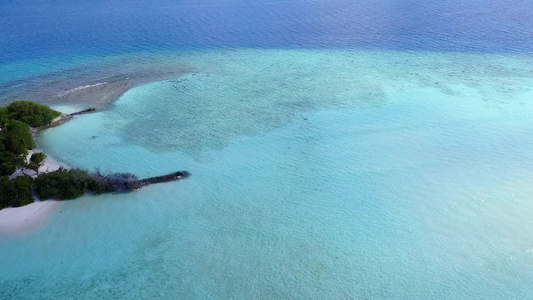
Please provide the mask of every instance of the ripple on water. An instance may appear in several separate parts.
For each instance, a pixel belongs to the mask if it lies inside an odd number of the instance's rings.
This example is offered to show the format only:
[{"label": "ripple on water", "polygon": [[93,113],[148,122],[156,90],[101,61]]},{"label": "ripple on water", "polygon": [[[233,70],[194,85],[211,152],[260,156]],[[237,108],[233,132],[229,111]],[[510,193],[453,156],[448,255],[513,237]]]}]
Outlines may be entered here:
[{"label": "ripple on water", "polygon": [[193,174],[185,181],[151,186],[133,193],[90,197],[66,203],[45,230],[28,238],[3,242],[0,246],[2,293],[19,299],[31,294],[67,298],[82,294],[111,297],[256,298],[448,298],[452,299],[491,298],[527,298],[532,292],[533,266],[531,227],[533,183],[533,140],[531,133],[532,58],[489,55],[347,51],[259,50],[233,50],[182,54],[182,60],[196,70],[175,79],[147,84],[128,91],[106,111],[84,116],[45,132],[39,141],[47,152],[80,167],[132,172],[147,176],[184,168]]}]

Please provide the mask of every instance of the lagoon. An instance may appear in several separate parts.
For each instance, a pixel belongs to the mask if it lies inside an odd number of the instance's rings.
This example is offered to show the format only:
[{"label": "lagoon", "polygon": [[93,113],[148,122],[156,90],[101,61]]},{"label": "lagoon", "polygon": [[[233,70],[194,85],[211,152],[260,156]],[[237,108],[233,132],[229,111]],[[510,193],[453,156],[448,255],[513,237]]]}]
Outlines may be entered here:
[{"label": "lagoon", "polygon": [[[131,193],[88,196],[60,204],[36,231],[0,237],[0,295],[4,298],[39,299],[148,298],[385,299],[437,298],[442,299],[529,299],[533,293],[533,240],[531,233],[533,181],[533,105],[533,55],[527,27],[510,21],[514,16],[520,20],[532,5],[518,1],[506,11],[498,1],[486,6],[473,1],[438,4],[434,1],[414,7],[406,1],[395,7],[389,2],[349,4],[339,1],[240,2],[161,4],[147,11],[144,1],[128,6],[120,2],[99,3],[89,10],[83,3],[64,1],[72,17],[81,13],[90,25],[98,19],[106,24],[100,33],[86,36],[88,24],[52,34],[44,24],[42,30],[53,39],[64,41],[61,48],[45,41],[39,52],[9,34],[17,50],[2,51],[0,98],[48,95],[38,100],[70,112],[99,102],[99,110],[42,133],[37,143],[51,156],[70,166],[113,172],[132,172],[143,178],[183,169],[193,174],[188,180],[151,186]],[[46,6],[30,1],[15,8],[26,12]],[[460,29],[450,30],[445,20],[462,21]],[[68,18],[43,23],[53,25],[75,22]],[[69,90],[75,95],[67,99],[56,96]],[[116,11],[117,19],[107,19],[105,13]],[[161,29],[168,25],[179,25],[177,31]],[[396,17],[408,12],[419,19]],[[146,28],[136,27],[140,19],[146,21]],[[101,98],[120,90],[117,97]],[[411,22],[384,22],[400,18]],[[229,11],[249,11],[252,16]],[[93,85],[113,81],[113,86]],[[498,25],[506,33],[497,35]]]}]

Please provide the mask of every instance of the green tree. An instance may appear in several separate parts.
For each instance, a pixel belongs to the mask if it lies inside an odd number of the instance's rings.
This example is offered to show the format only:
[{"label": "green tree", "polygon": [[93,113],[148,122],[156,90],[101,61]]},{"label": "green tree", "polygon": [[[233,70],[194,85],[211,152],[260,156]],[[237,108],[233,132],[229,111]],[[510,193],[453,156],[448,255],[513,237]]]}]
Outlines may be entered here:
[{"label": "green tree", "polygon": [[7,107],[4,107],[0,108],[0,130],[1,130],[7,127],[9,124],[10,119],[9,116],[7,109]]},{"label": "green tree", "polygon": [[88,191],[96,193],[102,193],[110,190],[107,183],[99,180],[90,175],[85,171],[77,169],[66,170],[64,169],[60,169],[53,172],[42,174],[35,179],[34,188],[40,199],[51,199],[64,200],[78,198]]},{"label": "green tree", "polygon": [[20,100],[12,103],[6,107],[9,118],[23,122],[33,127],[43,126],[49,123],[54,119],[60,115],[60,113],[46,106],[34,102],[28,101]]},{"label": "green tree", "polygon": [[0,176],[9,175],[16,171],[17,167],[28,167],[37,171],[44,157],[43,153],[31,158],[29,163],[25,161],[29,150],[35,146],[30,126],[41,126],[49,123],[55,118],[60,115],[60,113],[40,104],[28,101],[16,101],[7,106],[0,108]]},{"label": "green tree", "polygon": [[30,160],[27,167],[33,170],[38,174],[39,173],[39,169],[43,161],[45,160],[46,156],[44,153],[40,152],[41,153],[33,153],[30,158]]},{"label": "green tree", "polygon": [[35,145],[32,135],[30,127],[25,123],[15,120],[10,120],[9,124],[2,133],[6,136],[5,142],[8,150],[16,154],[23,154],[27,155],[27,150],[32,149]]},{"label": "green tree", "polygon": [[12,174],[19,167],[26,165],[26,157],[28,150],[36,146],[34,142],[29,125],[22,122],[14,120],[10,120],[8,125],[0,131],[0,176]]},{"label": "green tree", "polygon": [[[6,152],[2,151],[0,151],[0,176],[10,175],[12,174],[16,171],[17,167],[23,165],[24,161],[23,157],[16,155],[11,152],[7,151]],[[1,143],[0,146],[2,146]]]},{"label": "green tree", "polygon": [[32,177],[26,176],[19,176],[9,181],[6,175],[4,178],[0,179],[0,208],[11,207],[17,207],[26,205],[31,203],[34,201],[31,188],[33,181]]}]

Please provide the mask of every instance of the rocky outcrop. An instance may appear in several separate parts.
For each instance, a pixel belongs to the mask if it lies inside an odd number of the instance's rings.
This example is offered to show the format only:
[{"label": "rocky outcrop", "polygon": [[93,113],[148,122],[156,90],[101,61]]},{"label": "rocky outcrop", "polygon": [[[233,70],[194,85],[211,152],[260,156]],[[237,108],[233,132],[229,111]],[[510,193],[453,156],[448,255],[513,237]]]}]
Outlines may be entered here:
[{"label": "rocky outcrop", "polygon": [[142,179],[138,179],[135,175],[128,173],[117,173],[109,175],[102,175],[98,173],[93,174],[94,177],[103,182],[107,185],[111,191],[130,191],[138,189],[153,184],[169,182],[184,179],[190,176],[190,173],[186,171],[178,171],[170,174]]}]

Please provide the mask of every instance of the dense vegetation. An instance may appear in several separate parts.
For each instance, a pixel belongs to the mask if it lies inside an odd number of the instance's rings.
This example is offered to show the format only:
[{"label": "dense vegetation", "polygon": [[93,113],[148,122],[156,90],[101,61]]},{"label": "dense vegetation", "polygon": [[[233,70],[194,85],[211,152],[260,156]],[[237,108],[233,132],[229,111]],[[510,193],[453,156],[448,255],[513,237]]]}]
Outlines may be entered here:
[{"label": "dense vegetation", "polygon": [[34,190],[40,199],[50,199],[65,200],[77,198],[83,195],[87,192],[91,192],[97,194],[107,192],[113,190],[110,184],[107,180],[91,175],[86,171],[78,169],[72,169],[70,170],[62,169],[53,172],[42,174],[35,179],[28,176],[20,176],[10,180],[7,176],[0,178],[0,209],[6,207],[17,207],[29,204],[34,201],[32,190]]},{"label": "dense vegetation", "polygon": [[37,127],[45,125],[49,123],[54,119],[60,115],[60,113],[46,106],[34,102],[19,100],[21,101],[16,101],[5,107],[1,108],[0,109],[4,112],[0,112],[0,115],[7,115],[7,119],[17,120],[25,123],[32,127]]},{"label": "dense vegetation", "polygon": [[38,174],[39,172],[39,168],[44,161],[46,157],[46,156],[44,153],[40,152],[38,153],[33,153],[31,156],[29,161],[27,165],[28,168],[34,171]]},{"label": "dense vegetation", "polygon": [[33,198],[31,188],[33,181],[32,177],[26,176],[20,176],[9,181],[6,175],[6,178],[0,179],[0,208],[9,207],[16,207],[23,206],[29,204],[33,202]]},{"label": "dense vegetation", "polygon": [[31,157],[29,163],[26,159],[29,150],[35,147],[30,126],[41,126],[49,123],[60,114],[46,106],[27,101],[17,101],[7,106],[0,109],[0,208],[22,206],[33,202],[32,189],[33,179],[28,176],[22,176],[9,180],[8,176],[14,173],[17,168],[29,168],[37,171],[45,157],[44,153],[34,153]]},{"label": "dense vegetation", "polygon": [[9,120],[5,127],[2,127],[0,133],[0,176],[11,175],[17,168],[25,165],[26,161],[26,155],[28,154],[28,150],[36,146],[35,145],[30,128],[27,124],[16,120]]},{"label": "dense vegetation", "polygon": [[77,169],[65,170],[67,169],[60,169],[60,170],[53,172],[42,174],[35,179],[34,186],[35,191],[40,199],[51,199],[64,200],[77,198],[89,191],[97,194],[106,192],[110,190],[110,186],[104,181],[96,178],[85,171]]},{"label": "dense vegetation", "polygon": [[34,169],[38,167],[44,158],[40,155],[36,155],[30,167],[26,161],[26,157],[29,149],[35,147],[31,131],[30,126],[41,126],[49,123],[55,118],[60,115],[60,113],[40,104],[27,101],[16,101],[7,106],[0,108],[0,176],[11,175],[18,167],[27,167]]}]

